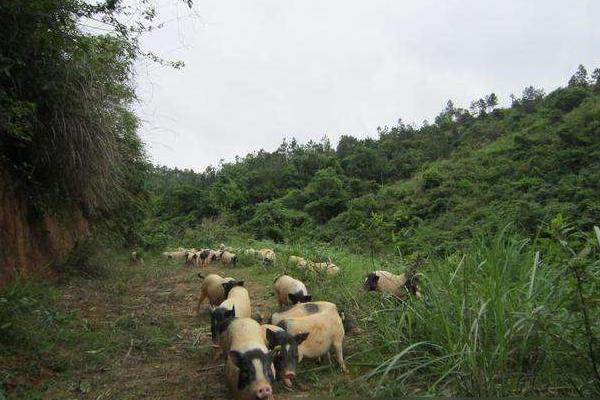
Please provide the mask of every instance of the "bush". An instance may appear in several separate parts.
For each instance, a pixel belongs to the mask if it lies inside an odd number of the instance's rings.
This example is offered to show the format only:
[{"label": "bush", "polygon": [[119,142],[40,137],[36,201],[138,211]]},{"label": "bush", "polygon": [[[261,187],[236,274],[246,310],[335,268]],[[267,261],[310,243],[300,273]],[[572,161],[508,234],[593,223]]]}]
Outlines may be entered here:
[{"label": "bush", "polygon": [[298,237],[293,232],[301,229],[303,233],[312,225],[309,216],[305,213],[299,211],[286,208],[281,201],[262,202],[257,206],[253,217],[244,225],[244,229],[253,234],[256,238],[263,239],[269,239],[278,242],[282,242],[284,238],[289,238]]}]

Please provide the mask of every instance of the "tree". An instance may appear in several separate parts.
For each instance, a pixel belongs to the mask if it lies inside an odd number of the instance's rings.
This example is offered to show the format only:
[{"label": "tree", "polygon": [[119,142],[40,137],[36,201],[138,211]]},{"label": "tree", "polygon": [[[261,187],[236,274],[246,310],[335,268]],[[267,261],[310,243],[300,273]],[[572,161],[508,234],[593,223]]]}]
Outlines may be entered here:
[{"label": "tree", "polygon": [[487,109],[492,110],[498,105],[498,99],[495,93],[492,93],[485,97],[486,105]]},{"label": "tree", "polygon": [[342,135],[339,140],[337,147],[336,152],[339,157],[343,158],[347,156],[352,153],[360,141],[352,136],[346,135]]},{"label": "tree", "polygon": [[215,205],[220,211],[229,211],[236,210],[246,204],[247,200],[247,193],[241,185],[237,181],[230,179],[223,179],[225,180],[220,180],[213,185],[210,192],[211,203]]},{"label": "tree", "polygon": [[[87,217],[102,212],[110,208],[118,198],[118,193],[124,184],[122,169],[127,167],[129,153],[123,153],[123,140],[135,97],[133,74],[135,57],[146,55],[160,63],[160,58],[142,52],[139,39],[141,34],[152,29],[152,21],[155,17],[154,9],[145,2],[142,6],[143,17],[139,18],[120,0],[91,1],[37,0],[3,0],[0,5],[0,157],[18,180],[22,180],[35,204],[45,203],[43,208],[53,207],[65,209],[65,202],[83,209]],[[100,21],[104,24],[100,33],[82,25],[86,19]]]},{"label": "tree", "polygon": [[306,188],[305,192],[308,202],[305,207],[305,211],[311,215],[317,222],[322,223],[327,221],[345,210],[347,201],[350,197],[344,186],[343,179],[333,168],[327,168],[318,171]]},{"label": "tree", "polygon": [[569,79],[568,86],[572,87],[575,86],[586,87],[589,85],[588,78],[588,74],[586,69],[583,65],[579,65],[578,69],[577,70],[573,76]]},{"label": "tree", "polygon": [[600,68],[597,68],[593,71],[592,76],[592,86],[595,91],[600,91]]},{"label": "tree", "polygon": [[341,161],[342,166],[347,176],[356,177],[367,180],[372,180],[381,181],[386,172],[387,166],[386,160],[378,149],[363,145],[358,146]]},{"label": "tree", "polygon": [[280,242],[290,235],[293,230],[296,230],[304,225],[311,225],[310,218],[306,213],[295,210],[288,209],[280,200],[275,201],[264,202],[257,205],[255,212],[251,219],[244,225],[245,229],[251,232],[258,238],[265,238]]},{"label": "tree", "polygon": [[454,115],[456,111],[453,101],[449,99],[446,104],[445,108],[443,112],[448,115],[453,116]]},{"label": "tree", "polygon": [[532,86],[529,86],[523,90],[521,99],[517,100],[517,104],[514,104],[513,100],[513,106],[518,105],[522,106],[524,110],[528,112],[532,112],[537,104],[544,98],[545,94],[544,89],[538,89]]},{"label": "tree", "polygon": [[470,106],[470,110],[473,115],[478,116],[485,116],[486,114],[487,107],[487,103],[485,99],[481,98],[473,101]]}]

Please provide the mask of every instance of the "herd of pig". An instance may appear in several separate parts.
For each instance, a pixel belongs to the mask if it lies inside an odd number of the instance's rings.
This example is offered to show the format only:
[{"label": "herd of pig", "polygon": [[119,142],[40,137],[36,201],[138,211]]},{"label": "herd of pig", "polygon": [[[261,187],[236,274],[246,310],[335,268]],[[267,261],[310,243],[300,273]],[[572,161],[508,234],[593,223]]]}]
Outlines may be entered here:
[{"label": "herd of pig", "polygon": [[[345,334],[356,327],[333,302],[313,301],[304,282],[287,275],[278,276],[273,285],[280,312],[273,313],[266,323],[261,318],[253,317],[250,295],[244,286],[244,282],[231,277],[222,277],[216,274],[203,275],[199,273],[201,285],[198,307],[199,314],[203,303],[207,298],[210,304],[211,334],[215,359],[223,358],[225,362],[225,380],[235,399],[273,399],[273,383],[276,377],[282,380],[285,386],[291,387],[296,374],[296,365],[304,359],[320,359],[325,356],[330,362],[330,350],[334,353],[337,362],[343,372],[347,372],[343,355],[343,343]],[[410,273],[396,275],[386,271],[375,271],[366,275],[363,285],[366,290],[385,292],[400,298],[410,293],[420,299],[416,276]],[[233,249],[221,245],[220,250],[179,250],[163,253],[165,257],[185,259],[185,265],[205,265],[218,260],[225,266],[236,265],[237,257]],[[299,268],[335,275],[341,270],[330,261],[326,263],[313,263],[297,256],[290,256],[287,262]],[[264,263],[273,263],[277,257],[272,249],[246,249],[244,254],[259,256]]]}]

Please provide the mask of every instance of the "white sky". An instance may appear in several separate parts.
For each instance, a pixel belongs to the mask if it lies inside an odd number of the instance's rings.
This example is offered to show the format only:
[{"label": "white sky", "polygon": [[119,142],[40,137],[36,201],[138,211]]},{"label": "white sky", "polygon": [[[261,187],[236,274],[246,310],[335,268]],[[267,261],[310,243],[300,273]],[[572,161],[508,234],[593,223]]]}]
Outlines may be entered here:
[{"label": "white sky", "polygon": [[143,41],[145,48],[167,58],[183,60],[187,66],[180,71],[140,62],[137,78],[140,101],[137,108],[144,121],[141,133],[154,163],[198,170],[258,149],[275,150],[284,138],[296,137],[301,143],[327,135],[335,144],[342,133],[359,137],[376,136],[376,126],[394,125],[398,119],[419,124],[425,119],[432,120],[451,98],[457,106],[467,107],[472,100],[494,91],[505,105],[511,93],[519,94],[528,85],[544,88],[547,92],[564,85],[581,62],[590,70],[600,66],[600,0],[413,0],[195,0],[193,13],[176,0],[159,0],[159,21],[168,21],[165,27],[146,36]]}]

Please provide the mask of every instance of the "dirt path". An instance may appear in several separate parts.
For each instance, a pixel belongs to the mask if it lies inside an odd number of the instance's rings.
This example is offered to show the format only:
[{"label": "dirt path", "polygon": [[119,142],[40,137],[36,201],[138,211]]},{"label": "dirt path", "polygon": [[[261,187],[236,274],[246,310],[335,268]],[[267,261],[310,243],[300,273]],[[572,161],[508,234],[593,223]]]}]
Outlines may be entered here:
[{"label": "dirt path", "polygon": [[[91,354],[108,354],[96,363],[92,362],[65,382],[61,383],[50,389],[48,398],[71,398],[75,392],[77,398],[103,399],[118,398],[173,399],[229,399],[229,394],[223,382],[222,361],[214,363],[211,356],[210,327],[207,314],[203,313],[198,317],[197,304],[200,282],[196,273],[218,273],[222,275],[232,275],[245,281],[253,303],[253,313],[257,311],[264,315],[270,315],[275,304],[271,289],[253,280],[245,269],[225,270],[221,267],[211,266],[203,269],[177,267],[164,276],[132,279],[115,285],[120,293],[113,296],[110,290],[95,290],[77,285],[71,285],[64,288],[62,302],[80,318],[89,322],[90,329],[108,331],[107,345],[113,341],[120,349],[108,353],[103,347],[96,349],[80,349]],[[301,391],[289,392],[278,382],[275,388],[278,399],[305,397],[309,394]],[[133,332],[126,340],[124,333]]]}]

